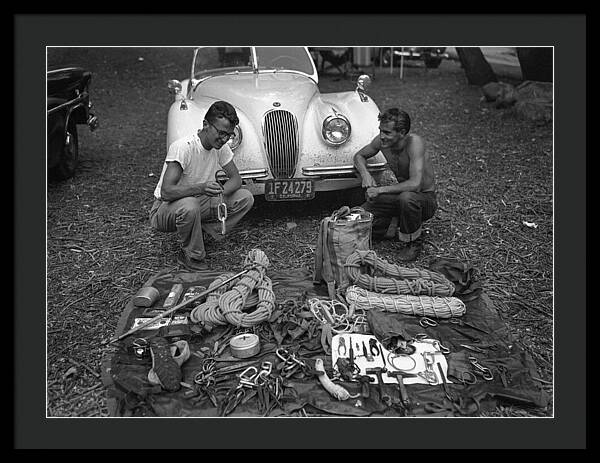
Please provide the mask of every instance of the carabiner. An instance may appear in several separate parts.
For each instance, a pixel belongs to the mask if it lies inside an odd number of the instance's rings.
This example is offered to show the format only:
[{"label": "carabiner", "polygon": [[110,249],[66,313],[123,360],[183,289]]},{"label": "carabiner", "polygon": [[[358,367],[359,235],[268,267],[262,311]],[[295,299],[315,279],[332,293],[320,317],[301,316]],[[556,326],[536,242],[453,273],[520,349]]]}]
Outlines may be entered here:
[{"label": "carabiner", "polygon": [[477,358],[469,355],[469,360],[475,369],[474,372],[479,375],[485,380],[490,381],[494,379],[493,373],[490,368],[483,366],[485,365],[480,364]]},{"label": "carabiner", "polygon": [[289,351],[287,349],[283,348],[278,348],[276,351],[276,356],[285,362],[289,359],[290,355]]},{"label": "carabiner", "polygon": [[[257,368],[253,366],[250,366],[244,370],[239,376],[240,380],[240,382],[244,381],[248,381],[252,382],[258,372]],[[250,374],[251,371],[253,371],[253,374]]]},{"label": "carabiner", "polygon": [[218,204],[217,209],[218,220],[222,222],[223,221],[227,219],[228,215],[227,204],[224,202],[222,202]]},{"label": "carabiner", "polygon": [[459,382],[466,386],[467,385],[472,385],[476,383],[477,382],[477,378],[475,374],[470,371],[461,371],[460,377],[455,376]]},{"label": "carabiner", "polygon": [[215,172],[215,181],[220,184],[222,185],[221,182],[221,180],[219,180],[219,175],[220,173],[224,174],[225,177],[227,177],[227,173],[222,169],[220,169]]},{"label": "carabiner", "polygon": [[421,317],[419,321],[419,324],[423,327],[427,328],[428,327],[434,327],[438,325],[437,321],[427,317]]}]

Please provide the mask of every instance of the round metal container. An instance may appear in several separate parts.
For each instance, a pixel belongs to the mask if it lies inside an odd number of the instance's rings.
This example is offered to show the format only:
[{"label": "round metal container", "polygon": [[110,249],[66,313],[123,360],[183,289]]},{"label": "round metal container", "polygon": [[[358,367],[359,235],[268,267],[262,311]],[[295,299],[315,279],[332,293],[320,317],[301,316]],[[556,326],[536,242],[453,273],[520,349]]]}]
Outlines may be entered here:
[{"label": "round metal container", "polygon": [[141,288],[136,295],[133,300],[134,305],[138,307],[149,307],[153,305],[158,299],[160,294],[158,290],[152,286],[147,286]]},{"label": "round metal container", "polygon": [[260,349],[259,337],[256,334],[246,333],[235,336],[230,340],[229,345],[232,356],[241,359],[251,357],[259,353]]}]

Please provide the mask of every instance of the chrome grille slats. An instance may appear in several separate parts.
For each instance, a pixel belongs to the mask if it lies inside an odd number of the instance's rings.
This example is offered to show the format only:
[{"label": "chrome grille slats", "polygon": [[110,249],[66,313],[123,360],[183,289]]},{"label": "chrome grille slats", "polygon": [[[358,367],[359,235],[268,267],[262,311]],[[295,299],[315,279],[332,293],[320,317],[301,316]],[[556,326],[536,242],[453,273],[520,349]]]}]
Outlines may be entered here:
[{"label": "chrome grille slats", "polygon": [[291,178],[294,176],[298,159],[299,146],[298,137],[298,125],[296,117],[288,111],[284,110],[272,110],[264,115],[262,127],[263,135],[263,141],[267,156],[270,168],[274,178]]}]

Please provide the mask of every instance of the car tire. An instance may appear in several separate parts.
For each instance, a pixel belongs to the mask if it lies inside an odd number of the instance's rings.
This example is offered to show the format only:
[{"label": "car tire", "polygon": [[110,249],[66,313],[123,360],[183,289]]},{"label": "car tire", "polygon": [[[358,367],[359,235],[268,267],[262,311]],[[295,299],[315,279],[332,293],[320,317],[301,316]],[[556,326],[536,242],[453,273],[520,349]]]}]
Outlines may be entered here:
[{"label": "car tire", "polygon": [[56,180],[66,180],[74,175],[79,162],[79,151],[77,125],[73,120],[69,120],[64,142],[58,163],[52,170],[50,173],[52,178]]}]

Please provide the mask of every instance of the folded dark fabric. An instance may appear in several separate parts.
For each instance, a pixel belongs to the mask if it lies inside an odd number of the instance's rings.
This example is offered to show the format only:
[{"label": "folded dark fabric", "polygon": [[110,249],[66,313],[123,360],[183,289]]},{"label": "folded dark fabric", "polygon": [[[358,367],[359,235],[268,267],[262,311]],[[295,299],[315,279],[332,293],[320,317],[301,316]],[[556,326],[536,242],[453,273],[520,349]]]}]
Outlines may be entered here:
[{"label": "folded dark fabric", "polygon": [[455,259],[441,258],[435,258],[429,264],[429,269],[442,274],[450,281],[454,284],[455,288],[454,296],[459,298],[464,302],[474,300],[481,294],[482,290],[481,284],[474,280],[474,275],[475,269],[470,265]]},{"label": "folded dark fabric", "polygon": [[[406,343],[412,339],[413,337],[407,333],[404,326],[404,322],[394,313],[384,312],[370,309],[367,313],[367,321],[373,334],[382,345],[389,351],[397,353],[401,350],[406,347]],[[412,352],[401,352],[411,354]]]}]

